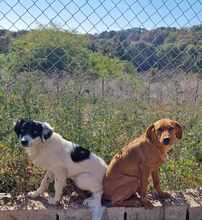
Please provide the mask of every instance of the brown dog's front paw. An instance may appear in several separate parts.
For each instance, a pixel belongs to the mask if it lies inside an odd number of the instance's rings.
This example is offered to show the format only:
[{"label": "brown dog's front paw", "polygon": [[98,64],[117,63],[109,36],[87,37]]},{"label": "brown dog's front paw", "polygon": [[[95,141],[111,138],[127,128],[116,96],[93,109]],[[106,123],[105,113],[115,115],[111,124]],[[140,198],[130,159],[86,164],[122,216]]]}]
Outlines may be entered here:
[{"label": "brown dog's front paw", "polygon": [[142,205],[147,209],[148,207],[150,209],[154,207],[152,203],[149,199],[145,198],[142,198],[141,201]]},{"label": "brown dog's front paw", "polygon": [[171,194],[167,192],[160,191],[159,193],[158,191],[158,197],[162,199],[170,198],[171,196]]}]

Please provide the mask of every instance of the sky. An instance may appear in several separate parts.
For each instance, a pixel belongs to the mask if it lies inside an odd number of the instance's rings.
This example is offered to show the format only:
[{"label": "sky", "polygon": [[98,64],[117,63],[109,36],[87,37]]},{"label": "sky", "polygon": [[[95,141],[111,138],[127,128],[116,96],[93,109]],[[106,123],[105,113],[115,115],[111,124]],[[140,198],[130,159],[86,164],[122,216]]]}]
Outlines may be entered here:
[{"label": "sky", "polygon": [[26,30],[38,28],[42,26],[46,27],[53,24],[62,29],[79,32],[80,33],[100,33],[104,31],[127,29],[137,27],[145,28],[150,30],[159,27],[175,27],[179,28],[202,24],[202,0],[0,0],[0,29],[6,29],[14,31],[21,30]]}]

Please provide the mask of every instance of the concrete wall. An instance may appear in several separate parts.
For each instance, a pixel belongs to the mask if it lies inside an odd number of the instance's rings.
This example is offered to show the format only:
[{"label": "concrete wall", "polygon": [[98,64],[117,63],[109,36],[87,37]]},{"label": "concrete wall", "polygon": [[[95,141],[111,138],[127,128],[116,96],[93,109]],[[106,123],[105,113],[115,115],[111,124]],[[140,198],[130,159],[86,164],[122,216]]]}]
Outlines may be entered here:
[{"label": "concrete wall", "polygon": [[[124,208],[120,207],[114,208],[106,208],[103,220],[202,220],[202,206],[198,207],[191,207],[183,205],[179,206],[157,207],[152,209],[136,208]],[[0,220],[91,220],[91,215],[89,209],[78,209],[68,208],[70,209],[60,210],[18,210],[0,211]]]}]

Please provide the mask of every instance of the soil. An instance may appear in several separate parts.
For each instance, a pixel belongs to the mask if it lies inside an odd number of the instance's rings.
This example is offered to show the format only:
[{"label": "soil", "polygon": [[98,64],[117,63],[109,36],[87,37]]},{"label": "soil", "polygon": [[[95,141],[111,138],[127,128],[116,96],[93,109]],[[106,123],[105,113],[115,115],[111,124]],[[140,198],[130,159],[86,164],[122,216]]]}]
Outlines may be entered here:
[{"label": "soil", "polygon": [[[64,195],[61,201],[57,206],[49,205],[47,201],[48,195],[47,193],[40,197],[36,199],[27,198],[26,194],[22,194],[15,197],[12,197],[10,194],[0,193],[0,210],[27,210],[34,209],[32,210],[51,209],[56,209],[79,208],[84,208],[83,203],[84,199],[90,196],[90,194],[85,192],[75,190],[70,193],[72,194]],[[163,200],[158,199],[155,193],[150,194],[150,198],[154,206],[169,206],[173,205],[177,206],[184,205],[189,205],[192,207],[198,207],[202,206],[202,188],[197,189],[189,189],[184,192],[168,192],[171,194],[171,198]],[[141,207],[139,200],[134,200],[134,203],[132,203],[131,207]],[[111,206],[109,202],[102,203],[109,208]]]}]

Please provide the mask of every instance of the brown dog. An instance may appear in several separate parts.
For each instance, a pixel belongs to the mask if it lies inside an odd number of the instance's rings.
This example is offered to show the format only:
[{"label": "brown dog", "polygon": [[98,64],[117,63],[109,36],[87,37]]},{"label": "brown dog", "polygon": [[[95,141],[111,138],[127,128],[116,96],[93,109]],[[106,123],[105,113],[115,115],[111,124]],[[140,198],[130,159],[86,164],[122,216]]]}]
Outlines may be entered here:
[{"label": "brown dog", "polygon": [[159,169],[160,165],[164,163],[166,159],[166,154],[170,149],[176,138],[182,138],[182,128],[180,124],[176,121],[168,119],[161,119],[150,126],[143,135],[131,142],[127,145],[119,152],[114,156],[109,165],[104,179],[104,198],[112,201],[112,205],[126,206],[131,203],[131,198],[139,194],[140,200],[145,207],[151,207],[152,203],[146,198],[147,189],[149,182],[149,177],[152,176],[154,187],[158,193],[159,197],[163,198],[170,197],[168,193],[161,191],[160,184],[159,173]]}]

